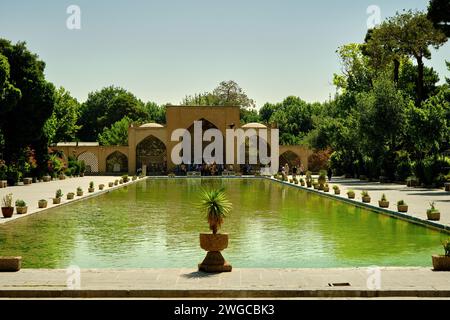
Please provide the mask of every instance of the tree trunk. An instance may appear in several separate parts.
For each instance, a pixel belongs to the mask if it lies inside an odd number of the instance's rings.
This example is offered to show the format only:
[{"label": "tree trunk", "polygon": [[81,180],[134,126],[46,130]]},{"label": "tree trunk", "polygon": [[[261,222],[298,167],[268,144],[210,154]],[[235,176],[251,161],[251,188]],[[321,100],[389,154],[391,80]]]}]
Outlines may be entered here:
[{"label": "tree trunk", "polygon": [[421,56],[417,56],[416,59],[417,59],[418,69],[417,88],[417,103],[419,107],[421,103],[424,99],[424,92],[423,94],[424,88],[424,83],[423,85],[424,79],[424,66],[423,59]]},{"label": "tree trunk", "polygon": [[395,84],[398,84],[399,79],[399,75],[400,61],[398,59],[394,59],[394,80]]}]

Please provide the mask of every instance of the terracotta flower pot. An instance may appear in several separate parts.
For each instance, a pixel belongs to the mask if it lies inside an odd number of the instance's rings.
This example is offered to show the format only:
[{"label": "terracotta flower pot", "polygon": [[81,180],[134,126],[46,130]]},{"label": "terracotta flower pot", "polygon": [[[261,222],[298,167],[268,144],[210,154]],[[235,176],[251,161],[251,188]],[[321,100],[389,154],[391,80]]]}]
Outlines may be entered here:
[{"label": "terracotta flower pot", "polygon": [[228,272],[232,272],[232,267],[223,257],[220,251],[225,250],[228,246],[228,234],[200,234],[200,247],[208,252],[203,262],[198,265],[199,270],[210,273]]},{"label": "terracotta flower pot", "polygon": [[53,198],[53,204],[56,204],[54,205],[59,204],[61,203],[61,198]]},{"label": "terracotta flower pot", "polygon": [[95,188],[88,188],[88,192],[91,193],[93,193],[95,190]]},{"label": "terracotta flower pot", "polygon": [[27,212],[28,207],[16,207],[16,210],[17,214],[26,214]]},{"label": "terracotta flower pot", "polygon": [[348,198],[351,199],[355,199],[355,194],[348,194]]},{"label": "terracotta flower pot", "polygon": [[77,196],[79,197],[83,196],[83,191],[77,191]]},{"label": "terracotta flower pot", "polygon": [[389,206],[389,201],[381,201],[380,199],[379,203],[379,207],[384,208],[388,208]]},{"label": "terracotta flower pot", "polygon": [[439,221],[440,219],[440,211],[436,210],[432,210],[430,209],[428,210],[427,211],[427,219],[431,221]]},{"label": "terracotta flower pot", "polygon": [[41,208],[46,208],[47,206],[47,201],[43,200],[45,201],[39,201],[38,203],[38,207]]},{"label": "terracotta flower pot", "polygon": [[104,189],[104,185],[102,184],[100,185],[99,186],[99,190],[103,190]]},{"label": "terracotta flower pot", "polygon": [[21,265],[22,257],[0,257],[0,272],[16,272],[20,270],[21,269]]},{"label": "terracotta flower pot", "polygon": [[363,204],[364,203],[370,203],[371,201],[371,197],[369,196],[366,196],[362,197]]},{"label": "terracotta flower pot", "polygon": [[405,213],[408,211],[408,205],[400,205],[396,206],[398,207],[398,212]]},{"label": "terracotta flower pot", "polygon": [[67,200],[73,200],[74,198],[74,194],[72,193],[68,193],[67,196]]},{"label": "terracotta flower pot", "polygon": [[342,192],[338,189],[334,190],[334,192],[335,195],[340,195],[341,193]]},{"label": "terracotta flower pot", "polygon": [[13,216],[14,208],[15,207],[2,207],[1,210],[4,218],[11,218]]},{"label": "terracotta flower pot", "polygon": [[450,271],[450,256],[434,255],[432,257],[433,266],[435,271]]},{"label": "terracotta flower pot", "polygon": [[108,188],[109,186],[110,188],[114,186],[114,183],[113,182],[109,182],[108,184]]}]

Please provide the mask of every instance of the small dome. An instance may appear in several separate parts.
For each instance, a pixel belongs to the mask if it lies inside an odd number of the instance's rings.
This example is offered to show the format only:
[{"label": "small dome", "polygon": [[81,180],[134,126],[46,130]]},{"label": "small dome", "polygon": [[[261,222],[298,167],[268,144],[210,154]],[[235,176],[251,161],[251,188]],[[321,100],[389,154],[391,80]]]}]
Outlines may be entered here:
[{"label": "small dome", "polygon": [[259,123],[249,123],[243,126],[242,127],[242,128],[247,129],[251,128],[258,129],[264,129],[268,127],[264,125]]},{"label": "small dome", "polygon": [[141,125],[140,128],[163,128],[163,126],[157,123],[148,123]]}]

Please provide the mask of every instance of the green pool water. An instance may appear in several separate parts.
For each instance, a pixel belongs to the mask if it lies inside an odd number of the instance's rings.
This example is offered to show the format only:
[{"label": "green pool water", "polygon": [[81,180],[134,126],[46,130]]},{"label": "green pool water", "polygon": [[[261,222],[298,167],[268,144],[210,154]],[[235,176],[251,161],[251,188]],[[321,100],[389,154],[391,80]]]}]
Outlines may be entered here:
[{"label": "green pool water", "polygon": [[206,254],[199,246],[199,232],[209,232],[205,217],[195,208],[201,188],[224,186],[234,208],[232,213],[226,220],[222,231],[230,234],[229,248],[222,253],[234,267],[243,268],[316,268],[370,266],[431,266],[431,255],[443,251],[439,243],[446,236],[436,231],[385,216],[275,182],[262,179],[150,179],[96,197],[34,215],[0,226],[0,255],[22,255],[25,268],[65,268],[71,265],[76,265],[82,268],[195,268]]}]

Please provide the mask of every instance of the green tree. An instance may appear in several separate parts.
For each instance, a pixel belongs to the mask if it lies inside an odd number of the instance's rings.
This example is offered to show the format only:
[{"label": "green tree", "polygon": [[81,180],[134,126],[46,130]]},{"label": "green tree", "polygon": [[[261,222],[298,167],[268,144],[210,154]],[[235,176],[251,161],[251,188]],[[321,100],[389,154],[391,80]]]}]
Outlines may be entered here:
[{"label": "green tree", "polygon": [[133,121],[129,118],[125,116],[125,117],[115,123],[109,128],[105,128],[101,134],[99,134],[98,139],[101,145],[106,146],[124,146],[128,145],[128,130]]},{"label": "green tree", "polygon": [[44,124],[53,112],[54,102],[54,86],[46,81],[44,73],[45,63],[27,49],[24,41],[13,44],[8,40],[0,39],[0,126],[4,139],[4,159],[8,162],[17,161],[22,155],[25,148],[29,147],[35,150],[36,157],[40,165],[44,163],[47,153],[47,141],[43,131]]},{"label": "green tree", "polygon": [[138,99],[131,93],[122,88],[111,86],[89,94],[87,101],[82,104],[81,109],[81,115],[78,123],[81,127],[79,134],[79,139],[86,141],[96,141],[98,134],[102,133],[104,128],[110,128],[112,125],[126,116],[135,121],[142,119],[146,119],[148,115],[146,114],[144,103]]},{"label": "green tree", "polygon": [[429,4],[428,9],[427,17],[432,21],[435,28],[442,30],[446,35],[448,37],[450,37],[450,1],[446,0],[431,0]]},{"label": "green tree", "polygon": [[62,87],[55,91],[55,106],[51,117],[46,122],[44,126],[44,131],[50,143],[67,142],[76,140],[76,135],[80,127],[77,123],[80,112],[80,105],[76,99],[71,96],[69,92]]},{"label": "green tree", "polygon": [[401,29],[400,45],[403,52],[416,60],[418,69],[417,84],[417,100],[418,106],[425,99],[424,91],[424,59],[431,59],[431,54],[430,47],[437,49],[447,41],[447,38],[443,32],[435,28],[432,23],[427,17],[425,13],[409,11],[403,14],[399,14],[389,19],[389,24],[398,25]]},{"label": "green tree", "polygon": [[146,118],[148,119],[141,119],[144,121],[150,120],[160,124],[165,124],[166,122],[166,107],[164,106],[158,106],[156,103],[152,102],[147,102],[144,108],[147,115]]}]

